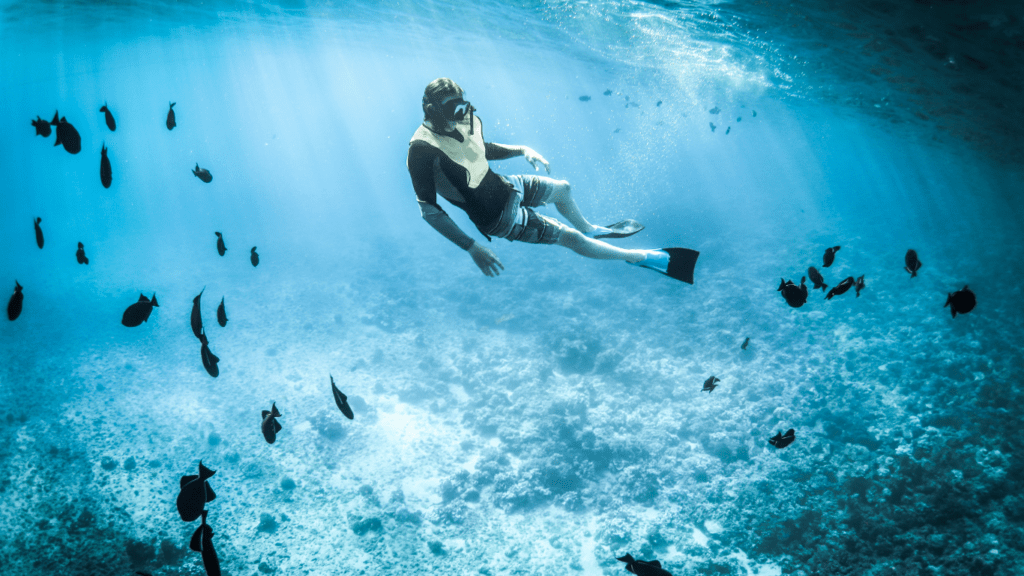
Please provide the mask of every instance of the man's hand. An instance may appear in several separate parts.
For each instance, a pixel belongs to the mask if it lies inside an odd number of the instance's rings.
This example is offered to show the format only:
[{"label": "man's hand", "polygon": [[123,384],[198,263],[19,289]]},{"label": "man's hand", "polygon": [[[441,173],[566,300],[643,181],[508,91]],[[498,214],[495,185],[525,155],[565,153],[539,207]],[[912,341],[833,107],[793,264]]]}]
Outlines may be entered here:
[{"label": "man's hand", "polygon": [[536,172],[538,170],[537,161],[543,164],[548,174],[550,174],[550,168],[549,164],[542,156],[532,149],[524,146],[523,154],[526,160],[532,164]]},{"label": "man's hand", "polygon": [[504,270],[503,266],[493,251],[477,242],[472,245],[468,250],[477,266],[481,269],[483,273],[489,277],[494,277],[500,275],[500,270]]}]

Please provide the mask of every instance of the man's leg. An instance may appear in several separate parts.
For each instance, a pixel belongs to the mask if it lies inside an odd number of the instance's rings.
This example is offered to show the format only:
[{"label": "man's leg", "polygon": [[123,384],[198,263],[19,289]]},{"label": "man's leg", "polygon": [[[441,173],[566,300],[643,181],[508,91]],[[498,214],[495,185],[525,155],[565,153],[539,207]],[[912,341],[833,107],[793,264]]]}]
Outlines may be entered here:
[{"label": "man's leg", "polygon": [[623,249],[604,242],[587,237],[581,232],[577,230],[563,229],[557,240],[557,244],[570,249],[583,256],[596,259],[621,260],[633,263],[643,261],[651,250],[633,250]]},{"label": "man's leg", "polygon": [[571,187],[568,181],[562,180],[557,180],[552,185],[552,191],[547,200],[555,204],[557,209],[572,225],[576,229],[585,234],[589,234],[594,230],[595,226],[588,222],[581,213],[571,194]]}]

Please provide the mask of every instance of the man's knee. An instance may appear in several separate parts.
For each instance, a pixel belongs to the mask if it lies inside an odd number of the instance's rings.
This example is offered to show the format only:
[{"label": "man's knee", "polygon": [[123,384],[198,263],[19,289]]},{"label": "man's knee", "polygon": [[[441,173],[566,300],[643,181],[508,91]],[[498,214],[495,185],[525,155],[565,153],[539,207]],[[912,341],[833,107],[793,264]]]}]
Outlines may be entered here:
[{"label": "man's knee", "polygon": [[558,240],[559,245],[567,248],[574,249],[581,247],[586,242],[587,238],[579,231],[574,229],[566,228],[560,234]]},{"label": "man's knee", "polygon": [[553,189],[549,198],[549,202],[556,203],[565,202],[563,201],[571,200],[571,187],[569,182],[565,180],[556,180],[551,185]]}]

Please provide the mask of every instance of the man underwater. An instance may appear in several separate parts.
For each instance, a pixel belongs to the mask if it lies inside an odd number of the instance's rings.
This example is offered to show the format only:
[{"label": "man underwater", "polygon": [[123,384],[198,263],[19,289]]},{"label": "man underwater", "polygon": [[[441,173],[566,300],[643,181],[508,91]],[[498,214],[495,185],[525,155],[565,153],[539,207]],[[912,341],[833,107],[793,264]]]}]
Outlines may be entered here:
[{"label": "man underwater", "polygon": [[[692,274],[699,253],[690,249],[633,250],[618,248],[599,238],[624,238],[644,229],[637,221],[627,220],[606,227],[593,225],[582,216],[573,198],[567,181],[532,175],[501,176],[490,170],[488,161],[523,156],[537,169],[540,162],[550,174],[549,162],[528,146],[509,146],[484,141],[481,121],[457,84],[449,78],[437,78],[426,87],[422,101],[424,120],[410,140],[407,165],[423,218],[442,235],[469,253],[478,267],[489,277],[497,276],[504,268],[494,252],[464,233],[436,202],[438,194],[465,212],[484,236],[538,244],[558,244],[588,258],[626,261],[692,284]],[[532,209],[553,202],[558,211],[572,224],[572,228],[552,218],[537,213]]]}]

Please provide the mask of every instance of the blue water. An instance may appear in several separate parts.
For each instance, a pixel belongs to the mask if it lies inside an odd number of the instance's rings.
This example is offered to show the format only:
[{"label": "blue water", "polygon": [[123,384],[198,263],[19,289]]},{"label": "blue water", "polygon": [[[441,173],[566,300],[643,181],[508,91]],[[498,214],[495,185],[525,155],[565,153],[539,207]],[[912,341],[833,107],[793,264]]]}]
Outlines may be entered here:
[{"label": "blue water", "polygon": [[[217,496],[207,507],[223,574],[623,574],[620,555],[659,560],[671,574],[1019,574],[1024,568],[1021,378],[1024,151],[1021,124],[1024,9],[1001,2],[952,3],[478,2],[451,1],[339,3],[3,3],[0,7],[0,196],[0,290],[24,285],[24,312],[0,325],[0,562],[4,574],[204,574],[201,556],[187,547],[197,523],[181,522],[174,506],[181,477],[207,464]],[[477,109],[488,141],[531,146],[551,162],[552,176],[568,180],[583,214],[599,224],[635,217],[648,229],[616,244],[631,248],[685,246],[701,251],[693,287],[622,263],[586,260],[562,248],[493,241],[506,271],[492,279],[420,218],[404,160],[425,85],[440,75],[457,80]],[[865,274],[866,290],[790,309],[776,291],[780,277],[797,280],[833,245],[843,245],[825,281]],[[34,133],[30,120],[56,110],[82,133],[82,152],[73,156]],[[203,318],[221,376],[207,376],[188,322],[193,298],[203,289]],[[128,329],[118,319],[140,292],[160,300],[147,324]],[[978,295],[976,310],[951,319],[945,297],[966,284]],[[273,446],[260,436],[260,413],[274,402],[284,416]],[[329,374],[349,397],[356,419],[344,419],[331,400]],[[97,162],[101,145],[109,147],[114,185],[101,187]],[[533,173],[522,157],[491,164],[499,174]],[[906,249],[915,248],[925,266],[913,280],[902,268]],[[778,451],[766,439],[791,427],[797,442]],[[445,205],[462,228],[486,244],[462,212]],[[41,216],[46,246],[37,249],[31,222]],[[118,121],[111,133],[98,110],[106,101]],[[224,297],[229,323],[217,327],[214,308]],[[209,185],[190,174],[197,163],[214,174]],[[164,127],[169,102],[176,102],[177,128]],[[711,374],[722,380],[711,395],[698,392]],[[83,241],[90,265],[75,263],[76,244]],[[218,256],[214,231],[223,232],[229,251]],[[262,259],[254,269],[247,255],[255,245]]]}]

